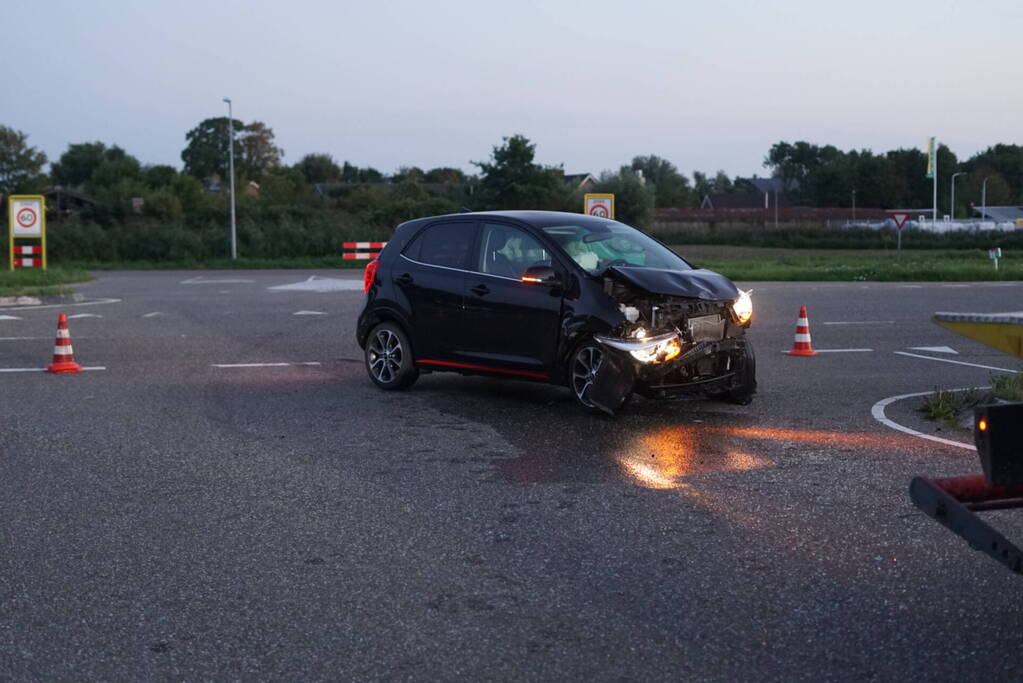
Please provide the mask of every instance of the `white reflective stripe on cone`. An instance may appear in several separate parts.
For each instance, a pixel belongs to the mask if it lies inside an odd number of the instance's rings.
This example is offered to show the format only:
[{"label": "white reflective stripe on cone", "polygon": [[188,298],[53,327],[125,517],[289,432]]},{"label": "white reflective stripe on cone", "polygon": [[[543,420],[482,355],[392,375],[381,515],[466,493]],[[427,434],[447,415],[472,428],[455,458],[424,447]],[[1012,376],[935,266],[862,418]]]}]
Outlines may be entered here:
[{"label": "white reflective stripe on cone", "polygon": [[811,342],[811,336],[808,334],[795,334],[795,342]]}]

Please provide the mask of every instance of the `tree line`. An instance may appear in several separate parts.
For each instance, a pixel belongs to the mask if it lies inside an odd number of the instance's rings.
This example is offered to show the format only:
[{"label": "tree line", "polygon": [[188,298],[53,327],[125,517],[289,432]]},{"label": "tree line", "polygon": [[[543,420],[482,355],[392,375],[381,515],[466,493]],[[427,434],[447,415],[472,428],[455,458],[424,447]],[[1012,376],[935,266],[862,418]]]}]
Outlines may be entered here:
[{"label": "tree line", "polygon": [[[31,146],[25,133],[0,125],[0,193],[36,193],[58,186],[80,192],[91,200],[74,221],[87,226],[89,232],[148,218],[152,224],[175,225],[186,231],[208,229],[213,236],[227,208],[229,127],[233,133],[238,212],[257,232],[289,215],[290,228],[311,222],[364,235],[374,231],[384,234],[401,221],[420,216],[454,212],[466,207],[475,210],[523,208],[580,211],[583,191],[566,181],[564,167],[537,164],[535,144],[521,134],[503,138],[486,160],[471,162],[477,172],[469,174],[453,166],[427,169],[406,165],[389,174],[314,152],[287,166],[272,129],[261,121],[246,122],[218,117],[203,120],[185,134],[181,171],[170,165],[146,165],[120,147],[97,141],[73,143],[47,168],[47,155]],[[780,179],[789,205],[819,207],[864,207],[920,209],[932,205],[932,183],[926,176],[926,153],[916,149],[900,149],[877,154],[869,150],[839,150],[835,146],[783,141],[772,145],[762,162],[769,177]],[[639,155],[617,169],[601,171],[591,192],[614,192],[619,219],[640,227],[650,226],[656,208],[697,208],[706,194],[755,192],[751,178],[730,177],[724,172],[683,174],[674,163],[656,155]],[[957,216],[966,216],[970,203],[978,203],[985,178],[987,205],[1023,204],[1023,147],[999,143],[961,162],[945,144],[937,147],[939,207],[947,212],[952,173],[961,173],[956,192]],[[329,238],[320,234],[309,241],[324,244]]]}]

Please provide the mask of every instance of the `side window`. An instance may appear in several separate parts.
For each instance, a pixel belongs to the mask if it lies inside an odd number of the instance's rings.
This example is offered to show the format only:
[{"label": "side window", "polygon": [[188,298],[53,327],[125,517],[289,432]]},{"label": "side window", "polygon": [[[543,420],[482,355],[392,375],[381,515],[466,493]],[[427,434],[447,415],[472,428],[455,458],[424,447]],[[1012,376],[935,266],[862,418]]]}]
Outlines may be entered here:
[{"label": "side window", "polygon": [[520,278],[529,267],[536,265],[552,265],[551,253],[541,245],[534,237],[522,230],[508,225],[485,223],[482,228],[480,247],[476,268],[479,272],[516,279]]},{"label": "side window", "polygon": [[404,255],[413,260],[433,265],[464,269],[474,236],[473,223],[466,222],[435,224],[425,229],[404,252]]}]

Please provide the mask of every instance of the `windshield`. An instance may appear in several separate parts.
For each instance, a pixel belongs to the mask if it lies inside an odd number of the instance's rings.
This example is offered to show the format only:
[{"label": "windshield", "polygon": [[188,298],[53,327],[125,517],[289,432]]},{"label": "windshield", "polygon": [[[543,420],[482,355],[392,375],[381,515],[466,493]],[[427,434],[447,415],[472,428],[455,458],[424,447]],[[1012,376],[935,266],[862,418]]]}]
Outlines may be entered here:
[{"label": "windshield", "polygon": [[615,221],[600,221],[586,220],[585,224],[548,226],[543,229],[574,261],[590,274],[598,275],[610,266],[617,265],[676,270],[688,270],[693,269],[687,262],[663,245],[634,228]]}]

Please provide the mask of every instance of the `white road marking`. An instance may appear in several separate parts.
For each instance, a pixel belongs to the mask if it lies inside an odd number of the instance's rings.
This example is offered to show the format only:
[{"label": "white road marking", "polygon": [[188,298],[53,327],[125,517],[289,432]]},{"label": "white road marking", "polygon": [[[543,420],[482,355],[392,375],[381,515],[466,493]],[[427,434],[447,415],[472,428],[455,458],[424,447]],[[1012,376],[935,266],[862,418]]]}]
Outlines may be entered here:
[{"label": "white road marking", "polygon": [[[885,415],[885,408],[892,403],[900,400],[931,395],[933,391],[926,391],[889,397],[879,401],[872,406],[871,413],[875,420],[884,425],[901,432],[917,437],[955,447],[976,451],[974,445],[926,434],[894,422]],[[974,388],[961,388],[959,389],[952,389],[949,391],[967,391]],[[989,387],[976,387],[984,390]]]},{"label": "white road marking", "polygon": [[939,358],[900,351],[895,351],[894,354],[941,362],[992,370],[1015,374],[1019,372],[1018,370],[1008,369],[992,366],[970,363],[943,358]]},{"label": "white road marking", "polygon": [[22,318],[15,316],[4,315],[0,315],[0,320],[21,320]]},{"label": "white road marking", "polygon": [[248,368],[271,367],[307,366],[318,366],[323,364],[319,362],[275,362],[271,363],[248,363],[226,364],[211,364],[211,367],[222,368]]},{"label": "white road marking", "polygon": [[104,316],[90,313],[78,313],[67,316],[68,319],[91,318],[101,318]]},{"label": "white road marking", "polygon": [[180,282],[179,284],[247,284],[254,283],[254,280],[244,279],[208,279],[197,276]]},{"label": "white road marking", "polygon": [[323,293],[346,291],[361,291],[364,283],[358,279],[341,279],[312,276],[304,281],[290,284],[267,287],[270,291],[303,291]]},{"label": "white road marking", "polygon": [[[873,352],[875,349],[865,348],[834,349],[823,349],[817,348],[813,349],[818,353],[841,353],[864,352]],[[788,351],[782,351],[782,353],[787,354],[790,352]]]},{"label": "white road marking", "polygon": [[145,318],[151,318],[157,316],[163,315],[163,313],[156,311],[158,312],[151,312],[143,315],[142,317]]},{"label": "white road marking", "polygon": [[923,288],[923,285],[899,285],[898,288],[906,288],[919,289]]},{"label": "white road marking", "polygon": [[328,315],[326,312],[316,311],[303,310],[293,313],[293,315],[298,316],[307,316],[311,315],[313,316]]},{"label": "white road marking", "polygon": [[968,288],[973,286],[970,284],[945,284],[941,287],[948,288]]},{"label": "white road marking", "polygon": [[[46,372],[47,368],[0,368],[0,373],[9,373],[32,372]],[[90,366],[88,367],[84,366],[80,368],[83,371],[93,371],[106,370],[106,366]]]},{"label": "white road marking", "polygon": [[31,310],[74,307],[111,304],[123,302],[121,299],[111,298],[93,300],[73,303],[65,303],[41,305],[22,306],[6,308],[5,310]]},{"label": "white road marking", "polygon": [[857,352],[872,352],[875,350],[868,348],[859,348],[837,349],[821,349],[817,348],[819,349],[814,349],[819,353],[834,353]]},{"label": "white road marking", "polygon": [[882,324],[895,324],[896,321],[890,320],[886,320],[882,321],[840,321],[824,322],[819,324],[826,325],[859,325]]},{"label": "white road marking", "polygon": [[950,347],[946,346],[935,346],[931,347],[908,347],[912,350],[939,353],[958,355],[958,352]]}]

